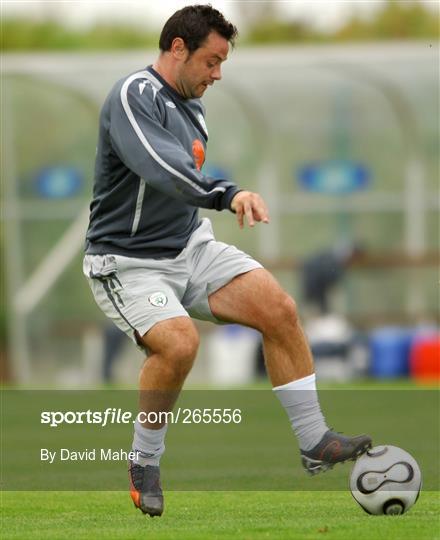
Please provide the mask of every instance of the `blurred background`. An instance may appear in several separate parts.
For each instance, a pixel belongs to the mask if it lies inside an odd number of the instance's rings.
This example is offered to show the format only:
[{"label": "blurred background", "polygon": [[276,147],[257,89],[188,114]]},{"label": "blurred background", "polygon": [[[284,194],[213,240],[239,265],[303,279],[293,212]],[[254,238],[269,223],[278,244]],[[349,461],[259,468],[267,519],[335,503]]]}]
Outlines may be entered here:
[{"label": "blurred background", "polygon": [[[260,192],[270,205],[271,225],[240,232],[231,213],[201,212],[212,220],[218,239],[238,246],[263,262],[296,299],[315,355],[317,372],[321,380],[345,381],[357,378],[435,380],[439,378],[439,2],[436,1],[211,2],[239,27],[240,38],[223,71],[223,80],[204,96],[210,139],[205,172],[234,180],[242,187]],[[2,198],[0,250],[2,261],[0,329],[2,358],[1,379],[8,383],[73,387],[98,386],[102,383],[135,385],[142,355],[128,339],[110,327],[95,303],[82,273],[82,251],[91,197],[99,110],[114,81],[155,61],[160,28],[176,9],[194,2],[12,2],[2,1],[1,136]],[[250,383],[265,375],[258,334],[248,329],[199,323],[203,343],[189,383],[228,385]]]}]

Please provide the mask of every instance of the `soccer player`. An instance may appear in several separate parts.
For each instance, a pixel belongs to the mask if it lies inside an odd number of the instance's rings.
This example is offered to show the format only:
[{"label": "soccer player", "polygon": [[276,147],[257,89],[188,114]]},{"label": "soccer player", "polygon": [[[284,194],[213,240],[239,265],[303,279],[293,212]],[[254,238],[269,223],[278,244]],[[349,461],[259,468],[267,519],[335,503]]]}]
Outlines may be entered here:
[{"label": "soccer player", "polygon": [[[259,194],[240,189],[230,181],[211,178],[202,172],[208,137],[201,98],[209,86],[220,80],[222,68],[238,31],[220,12],[208,5],[186,6],[174,13],[164,26],[159,41],[160,53],[155,63],[117,82],[106,99],[101,112],[93,198],[86,242],[84,269],[96,301],[103,311],[148,354],[139,376],[141,412],[171,411],[197,353],[200,338],[190,317],[216,322],[223,321],[249,326],[262,332],[267,371],[276,394],[286,411],[300,446],[303,465],[311,474],[330,468],[334,463],[356,458],[371,446],[369,436],[347,437],[328,429],[318,402],[311,354],[300,324],[295,303],[266,269],[248,255],[234,247],[215,240],[209,219],[198,217],[198,207],[234,212],[240,228],[246,223],[252,228],[257,222],[269,223],[268,209]],[[133,447],[138,456],[128,464],[132,498],[136,506],[151,517],[163,513],[163,497],[160,484],[159,461],[163,453],[167,424],[136,420]]]}]

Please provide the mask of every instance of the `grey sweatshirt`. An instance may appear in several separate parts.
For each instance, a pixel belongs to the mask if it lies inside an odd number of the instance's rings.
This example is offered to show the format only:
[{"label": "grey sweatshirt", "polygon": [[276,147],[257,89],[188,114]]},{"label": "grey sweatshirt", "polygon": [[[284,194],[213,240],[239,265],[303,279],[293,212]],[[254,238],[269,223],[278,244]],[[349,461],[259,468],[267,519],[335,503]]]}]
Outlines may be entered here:
[{"label": "grey sweatshirt", "polygon": [[90,254],[117,254],[140,258],[175,257],[185,246],[191,234],[199,225],[198,207],[220,210],[229,209],[232,198],[240,190],[234,183],[205,176],[200,170],[204,160],[208,137],[204,116],[204,108],[199,99],[183,99],[151,66],[117,82],[108,96],[101,111],[91,214],[86,239],[86,252]]}]

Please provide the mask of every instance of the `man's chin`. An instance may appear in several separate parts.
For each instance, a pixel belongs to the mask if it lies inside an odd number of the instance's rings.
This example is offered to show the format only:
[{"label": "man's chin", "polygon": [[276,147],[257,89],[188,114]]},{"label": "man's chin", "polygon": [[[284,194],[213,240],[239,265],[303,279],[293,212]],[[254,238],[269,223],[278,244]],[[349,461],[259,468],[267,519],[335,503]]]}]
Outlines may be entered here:
[{"label": "man's chin", "polygon": [[203,96],[203,95],[207,89],[207,86],[203,85],[201,87],[196,89],[193,94],[195,98],[199,98]]}]

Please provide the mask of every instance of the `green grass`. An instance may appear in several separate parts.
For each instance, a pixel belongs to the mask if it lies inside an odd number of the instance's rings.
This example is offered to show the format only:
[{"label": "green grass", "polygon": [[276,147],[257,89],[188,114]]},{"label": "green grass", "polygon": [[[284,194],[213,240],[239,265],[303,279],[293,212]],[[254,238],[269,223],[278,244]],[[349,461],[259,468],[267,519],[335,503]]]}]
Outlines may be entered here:
[{"label": "green grass", "polygon": [[3,525],[2,539],[87,539],[91,538],[124,539],[152,538],[156,540],[171,539],[291,539],[311,539],[322,538],[342,540],[347,539],[371,540],[432,539],[439,538],[439,493],[427,492],[422,494],[415,507],[407,514],[398,517],[370,516],[364,513],[347,492],[171,492],[166,494],[166,510],[162,518],[149,519],[133,508],[127,493],[115,492],[9,492],[3,494],[2,503]]}]

